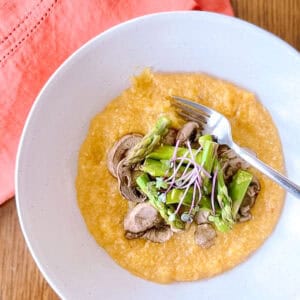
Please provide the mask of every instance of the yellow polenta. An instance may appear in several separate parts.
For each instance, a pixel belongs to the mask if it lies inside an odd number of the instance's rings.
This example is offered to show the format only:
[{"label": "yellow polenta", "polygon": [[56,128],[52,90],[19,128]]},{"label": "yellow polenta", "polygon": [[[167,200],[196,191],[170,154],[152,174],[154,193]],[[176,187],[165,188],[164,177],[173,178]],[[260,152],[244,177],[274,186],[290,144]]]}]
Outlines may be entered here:
[{"label": "yellow polenta", "polygon": [[168,100],[168,96],[175,95],[185,97],[213,108],[224,114],[231,122],[234,140],[243,147],[247,147],[255,151],[258,157],[279,171],[283,171],[284,167],[281,145],[277,130],[267,110],[255,99],[254,95],[229,83],[201,74],[182,74],[152,73],[148,69],[134,79],[132,86],[115,99],[92,120],[87,136],[80,150],[76,184],[79,207],[89,230],[96,240],[111,256],[117,263],[132,273],[149,280],[162,283],[195,280],[213,276],[231,268],[243,261],[260,246],[271,233],[280,215],[284,199],[284,191],[264,176],[254,171],[258,177],[262,188],[252,210],[253,217],[251,221],[235,225],[233,230],[228,233],[218,233],[215,245],[208,249],[203,249],[194,243],[194,226],[186,232],[175,234],[167,243],[159,244],[140,239],[128,240],[124,237],[123,220],[127,210],[127,200],[123,199],[119,193],[116,179],[111,176],[106,166],[106,156],[109,149],[117,139],[128,133],[138,133],[145,134],[154,124],[160,114],[167,114],[173,121],[173,125],[178,126],[180,123]]}]

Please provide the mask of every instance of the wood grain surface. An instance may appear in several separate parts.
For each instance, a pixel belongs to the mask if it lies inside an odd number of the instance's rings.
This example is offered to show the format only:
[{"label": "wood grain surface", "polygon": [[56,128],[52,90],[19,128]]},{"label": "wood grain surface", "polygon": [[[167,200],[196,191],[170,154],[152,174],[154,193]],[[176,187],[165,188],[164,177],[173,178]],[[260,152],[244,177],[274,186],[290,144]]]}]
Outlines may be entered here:
[{"label": "wood grain surface", "polygon": [[[21,232],[17,217],[16,208],[14,198],[0,207],[0,300],[16,300],[47,299],[59,299],[55,293],[43,278],[36,266],[28,250]],[[276,34],[299,50],[300,48],[300,0],[232,0],[235,15],[240,18],[246,20],[264,28]]]}]

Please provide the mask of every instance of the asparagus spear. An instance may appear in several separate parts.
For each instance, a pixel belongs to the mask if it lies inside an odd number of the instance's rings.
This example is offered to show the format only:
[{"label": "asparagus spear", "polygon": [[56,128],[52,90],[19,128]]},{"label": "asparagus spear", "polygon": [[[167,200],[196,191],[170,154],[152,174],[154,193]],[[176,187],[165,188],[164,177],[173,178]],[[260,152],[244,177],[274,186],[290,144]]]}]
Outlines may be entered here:
[{"label": "asparagus spear", "polygon": [[[166,204],[159,200],[158,195],[157,188],[156,190],[155,184],[150,184],[152,183],[149,178],[147,174],[144,173],[137,178],[136,181],[137,184],[143,193],[148,197],[149,201],[150,204],[159,212],[161,216],[166,222],[168,224],[172,227],[171,228],[179,230],[184,229],[184,225],[182,221],[176,216],[172,213],[174,213],[174,209],[171,208],[173,207],[168,207]],[[172,215],[172,218],[170,218],[170,215]]]},{"label": "asparagus spear", "polygon": [[[173,173],[172,172],[170,168],[170,161],[162,160],[157,160],[149,158],[146,158],[146,159],[141,167],[141,170],[150,175],[154,177],[158,177],[169,176]],[[179,168],[178,176],[179,176],[184,172],[185,168],[184,166],[183,166]]]},{"label": "asparagus spear", "polygon": [[204,143],[207,141],[208,141],[212,142],[213,140],[211,135],[203,135],[199,137],[198,141],[201,146],[204,147]]},{"label": "asparagus spear", "polygon": [[232,214],[232,201],[229,195],[228,194],[227,186],[225,185],[223,173],[220,164],[216,159],[216,169],[218,173],[217,176],[217,198],[219,205],[221,209],[221,216],[223,221],[228,223],[230,227],[234,222]]},{"label": "asparagus spear", "polygon": [[211,173],[212,170],[214,165],[214,162],[216,154],[217,143],[213,142],[211,136],[209,136],[205,135],[207,136],[202,136],[199,138],[199,142],[202,146],[203,148],[203,152],[201,160],[201,162],[203,165],[203,166],[207,171],[207,172]]},{"label": "asparagus spear", "polygon": [[[173,189],[167,193],[166,198],[166,203],[167,205],[172,204],[178,204],[184,194],[184,190],[175,188]],[[190,206],[192,201],[193,195],[193,190],[191,187],[186,194],[186,195],[183,200],[183,202],[182,204],[186,206]]]},{"label": "asparagus spear", "polygon": [[248,188],[251,182],[253,177],[252,174],[246,171],[240,169],[234,176],[232,181],[229,187],[229,194],[233,202],[232,213],[234,219],[236,219],[237,214],[244,198]]},{"label": "asparagus spear", "polygon": [[212,210],[211,206],[211,202],[209,198],[207,196],[203,195],[202,196],[199,206],[200,209],[206,209],[211,211]]},{"label": "asparagus spear", "polygon": [[226,221],[223,220],[221,216],[221,212],[220,208],[217,209],[215,215],[213,215],[210,199],[204,195],[201,200],[199,207],[199,211],[206,211],[210,212],[210,214],[207,220],[214,224],[217,230],[221,232],[228,232],[231,228],[231,224],[230,224]]},{"label": "asparagus spear", "polygon": [[[166,200],[166,204],[178,204],[180,201],[184,193],[184,190],[174,188],[171,191],[167,193]],[[203,195],[200,202],[199,207],[201,209],[206,209],[211,211],[211,207],[210,200],[204,195]],[[183,201],[183,205],[190,206],[192,201],[193,195],[193,190],[194,189],[190,188],[187,193]]]},{"label": "asparagus spear", "polygon": [[162,137],[167,133],[169,125],[170,125],[170,121],[167,117],[162,116],[158,120],[154,127],[149,133],[144,136],[142,140],[131,149],[128,154],[126,160],[126,164],[129,165],[137,163],[143,160],[148,154],[152,152],[154,148],[158,145]]},{"label": "asparagus spear", "polygon": [[[205,135],[200,137],[198,141],[203,148],[203,151],[201,159],[201,163],[206,171],[210,173],[211,173],[214,165],[216,153],[216,150],[218,146],[215,142],[212,141],[212,137],[209,135]],[[206,195],[210,194],[211,192],[211,182],[208,177],[204,177],[203,186],[204,191]]]},{"label": "asparagus spear", "polygon": [[[170,160],[173,156],[174,150],[175,152],[175,147],[173,146],[168,145],[164,145],[157,148],[146,157],[158,160]],[[190,151],[186,148],[182,147],[178,147],[177,152],[177,157],[181,157],[186,156],[187,158],[191,158],[189,154],[186,154]],[[192,148],[192,152],[194,155],[197,163],[200,163],[202,154],[201,152],[197,154],[197,150],[193,149]]]},{"label": "asparagus spear", "polygon": [[231,229],[231,225],[230,223],[223,220],[221,215],[219,214],[215,214],[217,215],[210,215],[208,218],[208,220],[214,224],[218,231],[223,232],[227,232]]}]

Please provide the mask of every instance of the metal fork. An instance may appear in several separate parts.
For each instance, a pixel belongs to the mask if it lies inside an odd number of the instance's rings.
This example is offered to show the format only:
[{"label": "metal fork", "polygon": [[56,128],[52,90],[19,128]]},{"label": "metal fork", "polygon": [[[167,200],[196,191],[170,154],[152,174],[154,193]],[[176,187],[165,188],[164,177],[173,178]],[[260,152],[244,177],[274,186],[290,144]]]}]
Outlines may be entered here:
[{"label": "metal fork", "polygon": [[296,184],[260,160],[253,154],[242,148],[232,141],[231,126],[227,118],[218,112],[207,107],[183,98],[175,96],[173,98],[172,104],[176,107],[177,113],[187,120],[195,121],[202,126],[204,133],[208,133],[217,137],[218,143],[225,144],[235,151],[238,155],[254,167],[269,177],[296,197],[300,199],[300,186]]}]

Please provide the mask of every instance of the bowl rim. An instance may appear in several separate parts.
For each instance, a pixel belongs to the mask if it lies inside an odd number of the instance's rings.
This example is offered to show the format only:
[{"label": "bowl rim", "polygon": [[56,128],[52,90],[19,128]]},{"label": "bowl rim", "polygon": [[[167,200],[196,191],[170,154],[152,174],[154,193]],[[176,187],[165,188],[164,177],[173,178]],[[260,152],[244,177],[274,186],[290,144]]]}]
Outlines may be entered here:
[{"label": "bowl rim", "polygon": [[32,116],[35,112],[37,106],[42,101],[43,95],[56,76],[77,56],[83,51],[92,45],[100,39],[102,39],[118,30],[131,24],[139,23],[140,21],[159,18],[168,16],[175,17],[179,15],[200,15],[200,21],[202,16],[212,19],[217,19],[217,22],[225,22],[234,23],[247,29],[269,38],[270,38],[277,42],[278,46],[283,47],[292,55],[299,59],[300,59],[299,52],[291,45],[274,34],[256,25],[244,20],[234,17],[213,12],[180,10],[178,11],[173,11],[153,13],[140,16],[118,24],[98,34],[86,42],[65,59],[57,69],[53,73],[46,82],[36,97],[27,117],[22,132],[17,151],[14,179],[15,185],[15,196],[18,218],[23,235],[30,253],[39,270],[50,286],[61,299],[66,299],[63,291],[48,275],[39,257],[36,255],[31,243],[30,235],[26,230],[23,218],[23,213],[21,207],[22,197],[19,192],[20,160],[24,140],[27,133]]}]

